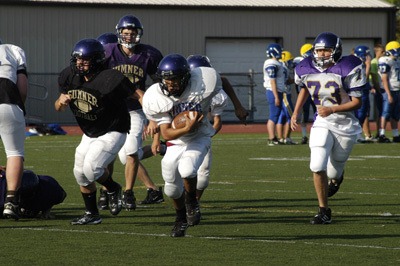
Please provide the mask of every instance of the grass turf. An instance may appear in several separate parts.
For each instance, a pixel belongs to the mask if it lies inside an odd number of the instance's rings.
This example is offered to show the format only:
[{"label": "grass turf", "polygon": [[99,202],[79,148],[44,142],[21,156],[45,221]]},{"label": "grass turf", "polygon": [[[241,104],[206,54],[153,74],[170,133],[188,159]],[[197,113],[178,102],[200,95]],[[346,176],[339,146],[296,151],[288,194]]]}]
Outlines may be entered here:
[{"label": "grass turf", "polygon": [[[52,212],[56,218],[52,220],[22,219],[18,221],[0,220],[0,233],[3,246],[0,252],[1,265],[115,265],[119,264],[142,265],[282,265],[396,265],[400,264],[399,203],[399,189],[398,166],[400,157],[398,144],[356,144],[346,167],[346,176],[340,190],[330,201],[333,221],[331,225],[310,225],[309,220],[317,212],[317,202],[309,167],[309,150],[307,145],[282,145],[270,147],[266,145],[266,134],[219,134],[213,140],[213,165],[210,184],[201,201],[203,218],[200,225],[188,228],[186,238],[174,239],[169,236],[174,220],[174,213],[171,200],[166,197],[165,203],[153,205],[138,205],[137,211],[123,211],[115,218],[107,211],[101,211],[103,223],[95,226],[70,226],[70,220],[83,214],[83,201],[72,173],[74,150],[81,138],[77,136],[59,136],[31,137],[26,140],[26,156],[25,167],[38,173],[54,176],[69,194],[63,203],[55,206]],[[161,156],[142,161],[158,186],[163,184],[160,169]],[[135,193],[138,200],[145,199],[146,189],[138,179],[135,186]],[[123,166],[116,161],[114,179],[123,184]],[[294,135],[295,141],[300,139],[299,135]]]}]

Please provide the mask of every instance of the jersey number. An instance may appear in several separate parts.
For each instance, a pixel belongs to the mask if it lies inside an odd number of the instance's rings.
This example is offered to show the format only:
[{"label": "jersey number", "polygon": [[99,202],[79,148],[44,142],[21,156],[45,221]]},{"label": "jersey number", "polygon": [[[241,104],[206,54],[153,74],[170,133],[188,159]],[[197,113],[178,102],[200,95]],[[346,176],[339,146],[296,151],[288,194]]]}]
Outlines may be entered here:
[{"label": "jersey number", "polygon": [[[340,102],[339,85],[334,81],[328,81],[323,87],[319,81],[307,81],[307,86],[315,104],[316,106],[321,105],[321,100],[322,98],[330,102],[334,105],[336,105]],[[323,95],[327,95],[326,91],[329,90],[330,94],[331,97],[323,97]]]}]

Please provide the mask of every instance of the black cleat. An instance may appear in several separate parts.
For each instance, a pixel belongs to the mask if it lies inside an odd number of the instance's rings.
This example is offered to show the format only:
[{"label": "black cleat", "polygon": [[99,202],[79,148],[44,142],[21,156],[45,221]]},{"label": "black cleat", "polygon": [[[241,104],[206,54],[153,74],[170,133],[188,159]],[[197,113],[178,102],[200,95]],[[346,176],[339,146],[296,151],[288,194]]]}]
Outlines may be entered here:
[{"label": "black cleat", "polygon": [[392,139],[393,143],[400,143],[400,136],[397,136],[393,137],[393,141]]},{"label": "black cleat", "polygon": [[100,191],[100,195],[98,201],[98,208],[101,210],[105,210],[109,208],[109,199],[107,191],[101,188]]},{"label": "black cleat", "polygon": [[389,139],[384,135],[380,135],[378,139],[378,142],[381,143],[391,143],[390,139]]},{"label": "black cleat", "polygon": [[4,204],[4,208],[3,213],[4,218],[8,219],[12,219],[17,220],[20,218],[19,215],[19,205],[15,204],[11,202],[8,202]]},{"label": "black cleat", "polygon": [[331,215],[331,209],[323,209],[319,208],[319,210],[318,214],[313,217],[310,222],[310,223],[314,225],[317,224],[329,224],[332,222]]},{"label": "black cleat", "polygon": [[178,220],[178,218],[175,222],[174,226],[171,232],[171,237],[184,237],[186,232],[187,226],[188,228],[188,223],[186,221]]},{"label": "black cleat", "polygon": [[119,213],[122,209],[121,190],[123,189],[121,187],[118,183],[118,188],[116,191],[112,192],[107,192],[109,197],[109,203],[110,213],[113,215],[118,215]]},{"label": "black cleat", "polygon": [[196,202],[188,204],[185,204],[186,208],[186,214],[187,222],[189,226],[194,226],[199,224],[201,219],[201,214],[199,205],[197,201]]},{"label": "black cleat", "polygon": [[137,209],[136,208],[136,199],[132,190],[127,190],[123,192],[122,199],[122,207],[129,211]]},{"label": "black cleat", "polygon": [[163,194],[162,190],[162,186],[161,188],[160,186],[158,191],[156,190],[150,189],[152,188],[147,189],[147,195],[145,199],[142,201],[138,203],[142,204],[155,204],[159,203],[164,202]]},{"label": "black cleat", "polygon": [[336,182],[335,183],[330,180],[328,186],[328,197],[331,197],[337,193],[344,178],[344,173],[343,173],[340,179],[335,179]]},{"label": "black cleat", "polygon": [[308,138],[309,137],[305,136],[303,138],[302,136],[301,144],[307,144],[308,142]]},{"label": "black cleat", "polygon": [[89,212],[85,212],[85,213],[83,216],[76,218],[75,219],[71,221],[71,225],[93,225],[100,224],[102,221],[101,216],[100,218],[99,214],[92,214]]}]

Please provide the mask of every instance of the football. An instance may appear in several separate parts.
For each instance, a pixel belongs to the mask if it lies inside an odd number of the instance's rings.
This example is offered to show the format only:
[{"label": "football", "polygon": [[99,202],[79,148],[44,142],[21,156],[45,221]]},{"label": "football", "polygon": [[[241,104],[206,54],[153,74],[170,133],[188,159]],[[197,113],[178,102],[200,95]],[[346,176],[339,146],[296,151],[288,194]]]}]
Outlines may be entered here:
[{"label": "football", "polygon": [[195,111],[184,111],[175,116],[172,122],[171,126],[175,129],[179,129],[185,127],[186,123],[186,119],[185,115],[186,115],[191,119],[192,119],[196,116],[197,112]]}]

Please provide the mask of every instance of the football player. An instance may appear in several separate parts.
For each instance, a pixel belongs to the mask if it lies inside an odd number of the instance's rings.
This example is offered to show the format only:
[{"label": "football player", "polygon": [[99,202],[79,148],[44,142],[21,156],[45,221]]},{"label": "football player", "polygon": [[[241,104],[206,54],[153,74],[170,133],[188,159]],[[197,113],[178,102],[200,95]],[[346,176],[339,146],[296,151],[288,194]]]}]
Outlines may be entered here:
[{"label": "football player", "polygon": [[[214,137],[219,131],[222,127],[222,121],[221,116],[226,106],[228,96],[222,89],[217,95],[213,97],[210,108],[209,115],[212,120],[212,124],[215,131]],[[201,165],[197,173],[196,197],[199,202],[205,190],[208,186],[209,182],[210,171],[212,159],[212,149],[210,148]],[[190,55],[187,59],[189,65],[191,70],[192,70],[198,67],[212,67],[210,61],[207,56],[199,55]]]},{"label": "football player", "polygon": [[[155,121],[159,126],[161,135],[167,142],[168,147],[165,155],[162,160],[162,175],[165,182],[164,191],[167,196],[173,199],[174,206],[176,213],[176,219],[171,233],[171,237],[184,237],[188,225],[193,226],[199,224],[201,217],[200,207],[196,198],[197,172],[211,146],[211,138],[216,132],[207,119],[207,114],[210,108],[212,98],[222,89],[221,78],[213,68],[207,67],[198,67],[191,71],[186,58],[178,54],[170,54],[161,60],[157,72],[163,81],[153,85],[147,90],[143,99],[143,110],[148,118]],[[185,127],[178,129],[172,128],[171,124],[174,116],[184,111],[197,111],[193,119],[187,117]]]},{"label": "football player", "polygon": [[[19,190],[20,202],[18,211],[18,215],[23,218],[38,218],[49,219],[54,217],[50,213],[53,206],[63,202],[67,195],[63,188],[60,185],[53,177],[44,175],[38,175],[30,170],[24,170],[22,177],[21,186]],[[0,208],[3,209],[3,206],[6,195],[5,193],[6,189],[6,181],[5,183],[6,173],[4,167],[0,167],[0,196]]]},{"label": "football player", "polygon": [[25,52],[20,47],[10,44],[0,44],[0,111],[1,115],[0,124],[0,136],[3,143],[7,159],[6,171],[7,173],[7,194],[4,207],[3,214],[5,218],[18,219],[18,207],[19,203],[18,194],[18,190],[20,186],[23,170],[24,161],[25,125],[25,101],[27,96],[28,84],[28,79]]},{"label": "football player", "polygon": [[400,81],[398,77],[398,71],[400,68],[400,60],[398,60],[400,53],[400,43],[395,41],[388,42],[385,47],[386,51],[385,55],[378,59],[379,67],[379,71],[384,91],[382,94],[383,98],[383,103],[381,121],[378,142],[383,143],[390,143],[390,140],[385,135],[386,122],[389,120],[391,125],[393,138],[393,142],[400,142],[400,139],[398,129],[398,123],[400,116]]},{"label": "football player", "polygon": [[117,215],[121,210],[121,186],[112,179],[107,166],[113,161],[125,142],[130,126],[130,119],[128,110],[126,106],[126,98],[131,97],[141,100],[143,92],[136,87],[119,71],[112,69],[106,69],[104,64],[105,54],[103,45],[95,39],[83,39],[74,46],[71,56],[71,66],[64,69],[60,74],[59,78],[60,96],[55,102],[55,111],[63,111],[69,106],[79,126],[84,133],[80,143],[75,152],[74,175],[79,186],[85,205],[85,211],[84,215],[73,220],[70,224],[77,225],[98,224],[102,222],[96,202],[96,182],[107,188],[110,204],[110,214]]},{"label": "football player", "polygon": [[283,93],[282,104],[283,102],[282,110],[279,116],[278,123],[277,121],[276,128],[278,140],[280,144],[284,144],[291,145],[296,144],[290,137],[291,131],[290,127],[290,123],[291,115],[293,111],[293,104],[291,98],[291,93],[293,81],[293,73],[292,73],[294,65],[293,60],[295,59],[289,51],[282,51],[282,58],[279,60],[283,63],[285,79],[285,89]]},{"label": "football player", "polygon": [[[143,28],[142,24],[138,18],[132,15],[126,15],[121,17],[116,26],[116,34],[118,38],[118,43],[113,43],[105,46],[108,67],[119,71],[129,78],[134,86],[144,91],[146,90],[146,85],[147,75],[151,78],[153,82],[158,80],[156,73],[158,64],[163,57],[160,51],[154,47],[140,42],[143,34]],[[155,203],[164,201],[162,190],[154,184],[143,165],[140,162],[139,158],[142,145],[142,136],[145,125],[145,118],[140,103],[135,99],[128,99],[127,104],[131,120],[130,130],[125,143],[118,155],[121,163],[125,165],[125,190],[123,193],[123,207],[127,210],[136,210],[136,200],[133,189],[137,176],[148,187],[146,199],[141,203]],[[99,209],[107,209],[107,198],[106,189],[102,188],[99,200]],[[150,121],[149,131],[153,132],[157,130]],[[110,169],[112,173],[113,165],[110,164]],[[159,148],[160,142],[155,144]]]},{"label": "football player", "polygon": [[291,121],[292,130],[296,129],[298,125],[298,117],[302,107],[308,96],[310,95],[317,108],[317,115],[310,133],[309,147],[311,151],[310,162],[310,169],[312,173],[319,206],[318,213],[310,220],[311,224],[328,224],[332,222],[331,211],[328,205],[328,197],[335,194],[343,180],[344,167],[359,133],[361,133],[361,127],[353,112],[361,107],[361,91],[365,86],[366,80],[365,73],[362,69],[362,63],[360,59],[353,55],[342,57],[342,42],[338,36],[329,32],[323,32],[317,36],[313,44],[313,54],[300,62],[295,69],[295,81],[301,88],[295,107]]},{"label": "football player", "polygon": [[[361,108],[356,111],[356,115],[359,121],[362,126],[365,137],[364,139],[360,133],[357,142],[362,143],[372,142],[373,140],[369,127],[369,119],[368,119],[370,108],[370,104],[369,95],[371,90],[371,86],[368,81],[362,92],[362,104]],[[369,47],[364,45],[360,45],[354,48],[354,55],[360,58],[363,63],[363,69],[365,73],[367,80],[370,75],[370,70],[372,57],[371,56]]]},{"label": "football player", "polygon": [[264,86],[266,89],[266,97],[269,104],[269,116],[267,124],[268,136],[269,134],[268,145],[273,146],[279,144],[279,142],[275,134],[276,123],[278,122],[279,116],[282,110],[282,105],[283,93],[285,90],[285,77],[283,64],[279,60],[282,56],[282,49],[280,45],[276,43],[272,43],[267,46],[266,53],[267,59],[264,63],[263,70],[264,82]]}]

